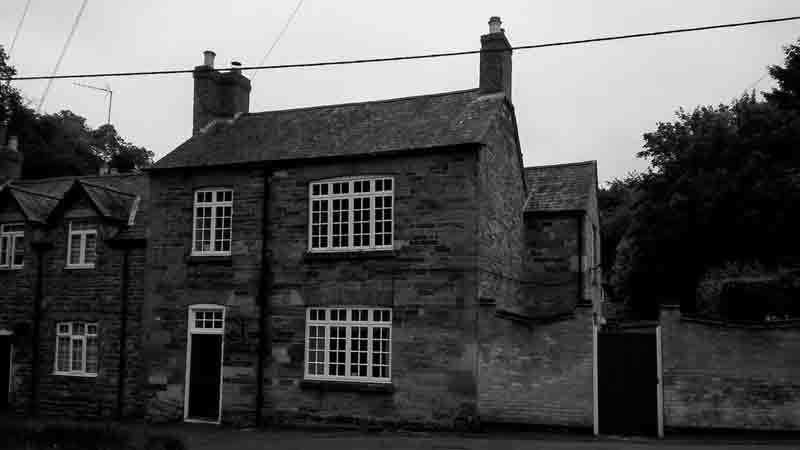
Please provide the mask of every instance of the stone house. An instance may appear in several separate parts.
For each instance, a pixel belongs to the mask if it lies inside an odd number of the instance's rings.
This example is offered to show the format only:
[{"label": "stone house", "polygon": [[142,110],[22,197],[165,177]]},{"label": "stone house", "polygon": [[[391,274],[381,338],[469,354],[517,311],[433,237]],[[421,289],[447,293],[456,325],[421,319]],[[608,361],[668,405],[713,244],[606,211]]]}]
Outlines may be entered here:
[{"label": "stone house", "polygon": [[[0,187],[0,349],[3,395],[0,407],[20,412],[80,416],[118,417],[143,413],[138,390],[141,371],[141,339],[140,312],[144,297],[144,273],[145,263],[144,232],[148,182],[144,175],[119,175],[52,178],[43,180],[11,180]],[[4,148],[1,156],[5,157],[16,149]]]},{"label": "stone house", "polygon": [[[24,266],[0,273],[13,288],[0,293],[0,325],[13,345],[12,405],[56,412],[72,409],[76,415],[142,416],[154,421],[178,420],[248,424],[349,421],[452,427],[495,421],[592,426],[591,306],[600,300],[594,256],[597,252],[596,169],[594,163],[524,169],[511,90],[511,47],[497,17],[490,20],[490,32],[482,37],[478,88],[403,98],[275,111],[249,112],[250,81],[236,68],[216,70],[212,51],[194,71],[193,136],[157,162],[146,174],[11,182],[2,189],[0,224],[23,224]],[[79,255],[87,255],[91,230],[96,261],[92,272],[66,270],[65,261],[74,241],[64,237],[80,233]],[[58,370],[61,336],[81,358],[80,376],[70,377]],[[562,340],[552,341],[550,328],[531,331],[531,325],[555,320]],[[520,385],[533,389],[511,402],[506,396]],[[34,316],[34,333],[16,326]]]}]

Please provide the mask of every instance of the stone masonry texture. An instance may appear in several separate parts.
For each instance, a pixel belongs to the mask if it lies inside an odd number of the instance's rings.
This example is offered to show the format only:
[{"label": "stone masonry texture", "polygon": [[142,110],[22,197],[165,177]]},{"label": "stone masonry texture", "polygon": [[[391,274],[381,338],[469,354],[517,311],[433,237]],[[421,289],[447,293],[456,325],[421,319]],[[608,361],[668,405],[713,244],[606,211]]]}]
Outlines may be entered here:
[{"label": "stone masonry texture", "polygon": [[800,381],[798,377],[800,362],[800,328],[750,328],[717,325],[682,320],[678,309],[669,309],[661,313],[663,361],[664,427],[778,430],[800,430]]}]

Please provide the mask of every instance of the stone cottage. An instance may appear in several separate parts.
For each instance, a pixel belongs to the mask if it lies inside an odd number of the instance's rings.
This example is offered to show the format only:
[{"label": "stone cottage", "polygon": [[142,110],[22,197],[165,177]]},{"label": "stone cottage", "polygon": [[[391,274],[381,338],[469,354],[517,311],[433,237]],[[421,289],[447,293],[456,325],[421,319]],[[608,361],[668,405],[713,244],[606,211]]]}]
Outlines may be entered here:
[{"label": "stone cottage", "polygon": [[[141,338],[140,313],[144,298],[145,241],[144,236],[148,185],[146,175],[65,177],[40,180],[17,180],[19,164],[5,176],[14,177],[0,187],[0,342],[0,384],[4,394],[0,399],[0,409],[11,409],[20,413],[40,413],[80,417],[90,416],[117,417],[142,414],[139,390],[141,371]],[[11,145],[0,149],[0,158],[7,162],[20,160],[14,139]]]},{"label": "stone cottage", "polygon": [[[178,420],[248,424],[330,421],[406,424],[437,427],[469,426],[485,421],[587,425],[592,426],[591,305],[601,299],[596,284],[596,170],[594,162],[553,168],[524,168],[511,92],[511,47],[496,16],[482,37],[478,88],[395,99],[249,113],[250,81],[236,68],[216,70],[212,51],[194,71],[193,135],[141,175],[17,181],[4,185],[0,206],[5,254],[16,254],[15,245],[24,247],[23,265],[0,272],[5,288],[0,294],[0,327],[13,350],[12,405],[85,415],[143,416],[154,421]],[[514,392],[523,377],[528,384],[547,386],[513,402],[504,401],[503,392]],[[542,321],[555,321],[555,328],[530,328]],[[561,388],[547,380],[567,380]],[[37,323],[30,331],[19,323]]]}]

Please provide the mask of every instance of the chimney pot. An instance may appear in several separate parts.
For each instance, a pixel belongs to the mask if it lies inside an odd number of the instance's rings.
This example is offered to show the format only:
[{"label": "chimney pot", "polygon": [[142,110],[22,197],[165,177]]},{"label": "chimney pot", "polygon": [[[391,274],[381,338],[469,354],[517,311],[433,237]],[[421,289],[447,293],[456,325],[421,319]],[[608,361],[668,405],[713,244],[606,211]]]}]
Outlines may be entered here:
[{"label": "chimney pot", "polygon": [[18,137],[16,136],[10,136],[8,140],[8,142],[7,147],[11,150],[17,152],[18,150]]},{"label": "chimney pot", "polygon": [[489,33],[501,33],[505,30],[501,28],[502,22],[499,16],[492,16],[488,22],[489,26]]},{"label": "chimney pot", "polygon": [[212,68],[214,67],[214,62],[216,54],[215,52],[208,50],[207,50],[203,52],[204,60],[204,65],[209,67]]},{"label": "chimney pot", "polygon": [[231,64],[231,71],[235,73],[241,73],[241,66],[242,66],[241,62],[237,61],[232,61]]}]

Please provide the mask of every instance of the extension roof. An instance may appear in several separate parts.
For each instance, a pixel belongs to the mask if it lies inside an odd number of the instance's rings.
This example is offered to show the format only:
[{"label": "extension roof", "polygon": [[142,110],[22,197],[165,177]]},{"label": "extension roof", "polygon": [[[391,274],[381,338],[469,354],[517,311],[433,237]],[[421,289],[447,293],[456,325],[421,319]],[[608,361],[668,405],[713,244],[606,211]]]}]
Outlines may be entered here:
[{"label": "extension roof", "polygon": [[133,238],[145,238],[145,218],[148,187],[147,176],[143,174],[122,174],[118,175],[63,177],[34,180],[16,180],[0,188],[13,197],[20,206],[27,219],[34,222],[46,223],[54,217],[62,208],[66,208],[70,197],[82,191],[102,217],[120,223],[124,228],[118,237]]},{"label": "extension roof", "polygon": [[496,113],[506,101],[503,93],[482,95],[477,89],[385,100],[243,114],[233,119],[214,122],[203,132],[190,138],[153,165],[152,170],[188,167],[195,167],[269,161],[369,154],[482,142]]},{"label": "extension roof", "polygon": [[551,212],[574,211],[585,211],[589,209],[592,191],[597,182],[596,177],[596,161],[581,162],[542,166],[529,167],[525,168],[525,176],[529,192],[524,209],[525,212]]}]

